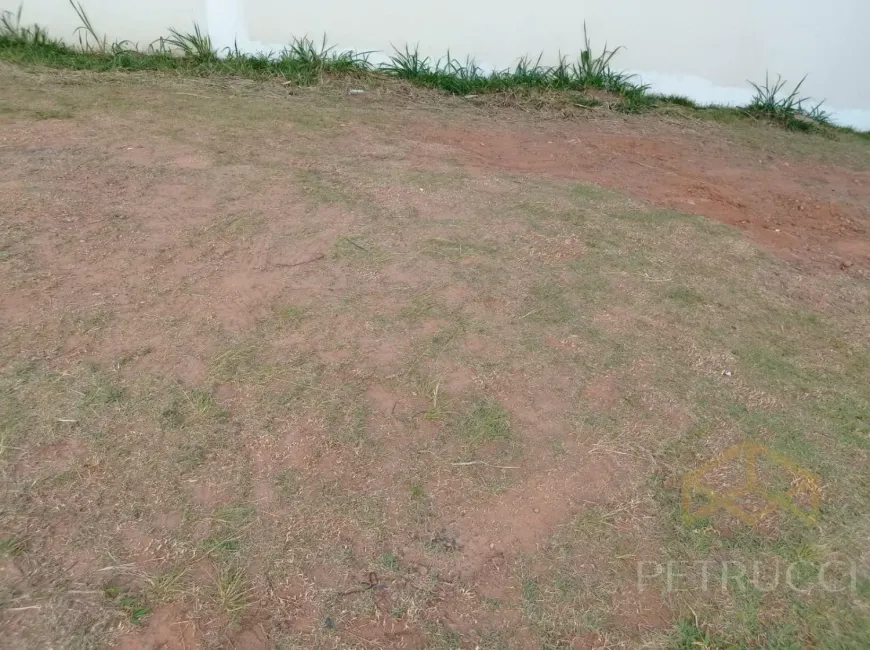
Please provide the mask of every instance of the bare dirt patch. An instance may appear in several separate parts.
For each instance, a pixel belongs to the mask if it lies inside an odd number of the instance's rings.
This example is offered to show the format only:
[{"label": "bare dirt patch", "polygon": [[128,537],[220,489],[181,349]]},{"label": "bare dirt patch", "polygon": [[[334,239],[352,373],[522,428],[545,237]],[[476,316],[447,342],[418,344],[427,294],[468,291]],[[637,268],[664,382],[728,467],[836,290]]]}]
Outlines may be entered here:
[{"label": "bare dirt patch", "polygon": [[573,179],[617,189],[643,200],[685,212],[700,214],[746,230],[754,239],[788,258],[866,274],[870,265],[870,170],[794,159],[779,150],[727,146],[727,135],[715,126],[664,122],[652,117],[648,120],[551,123],[540,129],[509,126],[456,129],[440,123],[424,126],[422,141],[447,145],[471,166]]}]

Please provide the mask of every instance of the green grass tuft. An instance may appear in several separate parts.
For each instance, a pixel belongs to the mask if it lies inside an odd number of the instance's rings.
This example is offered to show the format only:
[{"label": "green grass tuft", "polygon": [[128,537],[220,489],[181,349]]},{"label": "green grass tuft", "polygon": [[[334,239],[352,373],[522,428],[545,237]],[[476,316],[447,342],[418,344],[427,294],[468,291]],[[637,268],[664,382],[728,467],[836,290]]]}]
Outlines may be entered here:
[{"label": "green grass tuft", "polygon": [[50,47],[54,42],[49,36],[47,30],[36,24],[29,26],[22,25],[21,20],[23,5],[21,5],[16,13],[5,11],[0,14],[0,47],[15,44],[27,47],[40,48]]},{"label": "green grass tuft", "polygon": [[170,29],[170,36],[162,41],[160,45],[168,45],[177,48],[184,56],[203,63],[210,63],[218,60],[218,55],[217,51],[213,46],[210,36],[202,33],[198,24],[194,22],[194,31],[191,33],[183,33],[175,29]]},{"label": "green grass tuft", "polygon": [[622,100],[614,106],[617,111],[630,114],[635,113],[640,113],[651,109],[658,105],[657,98],[648,92],[648,87],[644,86],[640,86],[627,89],[622,94]]},{"label": "green grass tuft", "polygon": [[662,103],[683,106],[688,108],[697,109],[702,107],[696,102],[687,97],[680,95],[662,95],[658,98]]},{"label": "green grass tuft", "polygon": [[242,611],[252,604],[252,590],[242,568],[233,564],[229,564],[220,568],[216,576],[214,576],[216,599],[219,606],[225,613],[234,618],[240,615]]},{"label": "green grass tuft", "polygon": [[671,290],[667,293],[667,297],[679,304],[687,306],[692,306],[701,304],[705,302],[704,298],[699,293],[689,288],[680,286]]},{"label": "green grass tuft", "polygon": [[629,93],[646,92],[647,87],[633,83],[631,75],[614,69],[610,63],[622,47],[610,50],[605,46],[600,54],[595,55],[584,23],[584,48],[575,62],[569,63],[568,57],[561,57],[557,66],[542,66],[543,53],[534,60],[528,57],[521,57],[514,68],[485,73],[471,57],[463,62],[453,57],[448,50],[445,57],[435,60],[421,55],[418,48],[410,49],[407,45],[400,51],[397,47],[387,63],[379,65],[379,71],[425,86],[460,95],[470,95],[511,91],[523,89],[547,89],[580,91],[590,89],[600,89],[624,94]]},{"label": "green grass tuft", "polygon": [[772,82],[768,74],[763,85],[749,82],[756,91],[750,104],[746,107],[746,111],[752,115],[766,118],[783,125],[788,129],[808,131],[818,127],[831,125],[831,115],[822,108],[824,100],[807,108],[806,104],[812,100],[806,96],[801,96],[800,91],[806,76],[801,79],[789,93],[786,89],[787,81],[778,76],[776,82]]},{"label": "green grass tuft", "polygon": [[511,433],[510,420],[510,414],[497,400],[489,398],[475,400],[466,412],[462,415],[457,423],[457,430],[462,437],[473,443],[510,438]]},{"label": "green grass tuft", "polygon": [[595,88],[619,92],[636,91],[645,87],[636,85],[631,82],[631,75],[613,70],[611,62],[623,46],[619,46],[612,50],[608,50],[606,43],[600,55],[595,56],[592,51],[591,43],[585,22],[583,28],[584,36],[584,48],[577,61],[572,67],[573,77],[581,88]]},{"label": "green grass tuft", "polygon": [[12,538],[0,539],[0,557],[10,557],[20,555],[24,553],[26,549],[26,545],[23,539]]}]

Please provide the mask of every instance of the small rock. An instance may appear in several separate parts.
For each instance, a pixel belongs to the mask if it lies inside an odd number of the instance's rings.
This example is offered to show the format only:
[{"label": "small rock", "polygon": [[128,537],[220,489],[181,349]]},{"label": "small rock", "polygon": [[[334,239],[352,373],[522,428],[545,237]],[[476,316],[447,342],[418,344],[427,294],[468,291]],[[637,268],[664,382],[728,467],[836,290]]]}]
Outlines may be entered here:
[{"label": "small rock", "polygon": [[537,514],[540,513],[540,509],[539,508],[535,508],[534,507],[533,512]]},{"label": "small rock", "polygon": [[366,91],[362,89],[349,89],[348,92],[349,95],[358,95],[365,94]]},{"label": "small rock", "polygon": [[722,376],[729,377],[733,376],[732,375],[732,372],[729,370],[726,370],[722,371]]}]

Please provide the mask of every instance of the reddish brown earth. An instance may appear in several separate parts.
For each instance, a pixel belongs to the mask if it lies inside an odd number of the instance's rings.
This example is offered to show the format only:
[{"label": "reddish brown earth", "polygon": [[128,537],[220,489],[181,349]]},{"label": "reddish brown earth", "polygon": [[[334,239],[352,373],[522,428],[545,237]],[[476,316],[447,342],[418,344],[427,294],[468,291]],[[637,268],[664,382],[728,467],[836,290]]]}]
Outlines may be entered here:
[{"label": "reddish brown earth", "polygon": [[864,274],[870,269],[870,170],[815,162],[737,146],[699,126],[657,122],[654,118],[628,125],[625,121],[549,123],[533,129],[480,127],[473,129],[446,128],[441,124],[423,128],[423,142],[441,144],[471,167],[572,179],[617,189],[643,200],[680,211],[699,214],[737,227],[784,258],[831,270],[842,269]]}]

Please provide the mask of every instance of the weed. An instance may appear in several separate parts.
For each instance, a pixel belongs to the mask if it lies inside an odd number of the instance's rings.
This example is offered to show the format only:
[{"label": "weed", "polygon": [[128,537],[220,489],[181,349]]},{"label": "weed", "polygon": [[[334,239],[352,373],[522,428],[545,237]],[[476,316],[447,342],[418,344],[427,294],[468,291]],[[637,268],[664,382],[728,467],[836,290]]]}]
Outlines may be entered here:
[{"label": "weed", "polygon": [[273,633],[270,635],[274,650],[302,650],[307,647],[306,643],[296,635],[292,635],[278,631]]},{"label": "weed", "polygon": [[700,109],[701,107],[698,103],[685,96],[679,95],[661,95],[657,98],[663,103],[676,105],[694,109]]},{"label": "weed", "polygon": [[249,585],[243,569],[234,565],[222,566],[214,578],[216,590],[216,597],[219,607],[230,616],[236,617],[251,604],[252,589]]},{"label": "weed", "polygon": [[228,538],[210,537],[203,541],[203,549],[209,552],[213,552],[235,554],[241,549],[241,543],[239,539],[235,538]]},{"label": "weed", "polygon": [[456,430],[462,437],[470,442],[475,443],[509,438],[511,434],[510,419],[510,414],[499,402],[491,398],[482,398],[473,402],[469,409],[460,417],[456,424]]},{"label": "weed", "polygon": [[719,645],[704,631],[699,628],[697,624],[683,620],[679,622],[674,632],[673,639],[673,647],[677,650],[711,650]]},{"label": "weed", "polygon": [[569,64],[567,57],[560,57],[558,65],[549,67],[541,65],[543,53],[533,60],[527,57],[520,58],[514,68],[485,73],[470,56],[464,62],[453,57],[448,50],[446,56],[436,60],[420,55],[418,46],[412,49],[406,45],[401,51],[396,47],[388,62],[379,67],[380,71],[409,81],[457,95],[469,95],[538,88],[546,88],[577,91],[594,88],[616,92],[646,92],[646,88],[634,84],[628,74],[614,70],[610,64],[621,48],[609,50],[606,45],[600,55],[593,54],[589,37],[584,23],[584,48],[575,62]]},{"label": "weed", "polygon": [[[497,93],[511,94],[543,89],[562,91],[604,90],[619,95],[613,107],[620,112],[635,113],[652,109],[661,104],[675,104],[698,110],[715,117],[720,114],[729,118],[750,115],[766,117],[791,129],[810,130],[819,126],[831,126],[831,115],[822,108],[823,102],[810,107],[809,98],[800,96],[802,81],[789,93],[785,94],[785,82],[779,79],[772,84],[768,78],[763,85],[752,83],[757,93],[749,106],[740,110],[724,107],[700,107],[690,99],[675,95],[656,95],[645,85],[636,82],[632,75],[615,69],[612,62],[623,47],[608,48],[606,42],[600,53],[594,53],[585,23],[583,27],[583,48],[575,61],[562,55],[554,66],[542,65],[543,53],[534,58],[524,56],[511,68],[486,72],[469,56],[463,62],[449,53],[437,60],[420,54],[419,46],[395,47],[387,62],[375,67],[369,60],[371,52],[339,51],[324,38],[319,43],[307,37],[295,38],[279,52],[248,54],[240,51],[237,45],[218,52],[207,33],[195,23],[189,32],[173,29],[143,50],[128,41],[108,42],[105,36],[99,37],[81,2],[69,0],[81,23],[77,29],[78,49],[52,38],[40,25],[22,26],[20,7],[17,13],[7,11],[0,14],[0,59],[88,70],[173,70],[199,75],[223,74],[259,78],[276,77],[293,84],[304,86],[320,83],[332,76],[364,77],[372,74],[387,75],[452,94],[466,96]],[[601,105],[599,98],[571,96],[569,102],[586,108]],[[865,137],[870,134],[855,132]]]},{"label": "weed", "polygon": [[630,82],[630,76],[625,73],[615,71],[611,66],[611,62],[623,46],[619,46],[612,50],[608,50],[606,43],[600,55],[596,56],[592,53],[592,48],[585,21],[583,27],[584,39],[584,48],[577,61],[572,67],[572,86],[582,88],[594,88],[619,92],[638,92],[642,94],[646,93],[646,88],[635,86]]},{"label": "weed", "polygon": [[[439,403],[440,382],[436,382],[435,386],[431,389],[432,403],[431,405],[423,414],[424,419],[432,421],[437,421],[441,420],[445,417],[446,413],[444,409],[444,401],[442,396],[441,402]],[[422,490],[422,488],[414,487],[416,488],[412,488],[412,495],[416,496],[414,493],[416,489]]]},{"label": "weed", "polygon": [[364,443],[366,436],[366,422],[368,415],[368,409],[363,406],[354,406],[342,412],[331,418],[333,427],[330,438],[340,445],[349,445],[358,447]]},{"label": "weed", "polygon": [[282,469],[275,475],[275,484],[283,498],[289,499],[297,495],[299,491],[298,479],[294,470],[290,469]]},{"label": "weed", "polygon": [[69,0],[81,23],[75,30],[79,40],[79,44],[81,49],[86,52],[93,51],[104,53],[109,49],[108,41],[105,35],[101,39],[97,34],[84,8],[81,3],[74,0]]},{"label": "weed", "polygon": [[801,79],[789,93],[786,89],[787,81],[778,76],[776,82],[772,82],[768,74],[763,85],[749,82],[756,91],[746,111],[753,115],[767,118],[782,124],[790,129],[809,130],[818,125],[831,126],[830,114],[822,109],[823,101],[809,108],[804,106],[811,99],[800,94],[801,88],[807,77]]},{"label": "weed", "polygon": [[667,297],[680,305],[692,306],[701,304],[705,302],[704,298],[694,290],[687,287],[676,287],[667,292]]},{"label": "weed", "polygon": [[410,300],[399,312],[398,316],[403,320],[411,322],[416,322],[422,319],[432,317],[440,310],[440,305],[427,293],[415,293]]},{"label": "weed", "polygon": [[253,509],[249,506],[226,506],[216,509],[213,516],[214,520],[225,525],[236,527],[242,524],[253,515]]},{"label": "weed", "polygon": [[161,412],[160,417],[160,426],[163,431],[170,431],[180,429],[184,424],[184,417],[176,401]]},{"label": "weed", "polygon": [[306,309],[288,305],[283,306],[277,307],[273,310],[273,317],[275,321],[283,327],[290,328],[296,328],[304,320],[307,315]]},{"label": "weed", "polygon": [[397,555],[391,552],[387,552],[381,555],[378,562],[380,566],[389,571],[396,572],[400,571],[400,561]]},{"label": "weed", "polygon": [[[427,347],[426,354],[434,358],[445,352],[455,344],[458,338],[469,326],[468,322],[460,316],[455,318],[445,325],[432,335]],[[439,398],[436,391],[433,390],[433,406],[432,413],[440,413]]]},{"label": "weed", "polygon": [[451,650],[461,647],[461,637],[459,632],[438,622],[426,620],[424,623],[426,630],[428,639],[427,650]]},{"label": "weed", "polygon": [[177,465],[178,471],[183,474],[192,470],[200,466],[205,462],[207,454],[205,446],[199,443],[184,440],[173,454],[173,458]]},{"label": "weed", "polygon": [[186,569],[173,569],[148,578],[147,579],[150,597],[157,602],[168,602],[183,595],[187,587],[185,583]]},{"label": "weed", "polygon": [[[180,386],[173,393],[171,401],[159,412],[158,421],[162,431],[174,431],[182,429],[186,426],[207,421],[212,424],[223,420],[226,414],[216,403],[212,394],[208,392],[196,389],[186,389]],[[187,439],[184,444],[189,445],[193,444],[193,440]]]},{"label": "weed", "polygon": [[543,53],[538,56],[536,61],[532,64],[530,58],[524,56],[520,58],[511,74],[514,81],[519,84],[531,87],[547,87],[549,81],[548,76],[548,70],[540,64],[543,57]]},{"label": "weed", "polygon": [[116,372],[127,365],[133,363],[146,356],[152,353],[153,349],[149,346],[141,346],[133,351],[124,354],[113,363],[113,368]]},{"label": "weed", "polygon": [[214,511],[212,520],[217,526],[216,531],[210,536],[202,541],[201,545],[204,550],[226,560],[232,560],[237,558],[242,549],[242,535],[254,511],[250,506],[227,506],[218,508]]},{"label": "weed", "polygon": [[4,539],[0,539],[0,557],[10,557],[24,554],[26,547],[24,540],[13,538],[6,538]]},{"label": "weed", "polygon": [[456,241],[438,238],[429,238],[424,241],[424,247],[421,252],[437,258],[456,258],[458,259],[478,253],[493,253],[497,251],[497,247],[490,244]]},{"label": "weed", "polygon": [[599,100],[593,97],[588,97],[583,95],[573,96],[571,102],[573,105],[588,108],[592,108],[602,106],[603,103]]},{"label": "weed", "polygon": [[25,26],[21,24],[23,5],[20,5],[16,13],[5,11],[0,14],[0,45],[19,44],[36,48],[45,48],[55,44],[50,38],[46,29],[36,24]]},{"label": "weed", "polygon": [[[328,74],[353,73],[358,74],[367,71],[370,67],[368,60],[369,53],[352,51],[336,52],[335,46],[328,46],[325,34],[320,46],[307,37],[293,39],[288,48],[282,51],[274,61],[274,65],[287,80],[302,85],[308,85],[322,81],[324,76]],[[263,62],[264,69],[269,69],[269,59]],[[244,60],[244,54],[237,57]]]},{"label": "weed", "polygon": [[540,282],[531,288],[524,313],[520,317],[520,321],[527,321],[551,324],[562,323],[570,321],[574,315],[573,311],[566,298],[565,291],[561,286],[551,282]]},{"label": "weed", "polygon": [[256,367],[256,358],[257,350],[254,345],[246,342],[241,342],[233,345],[227,350],[212,361],[210,369],[212,377],[218,381],[224,382],[236,380],[244,373],[253,371]]},{"label": "weed", "polygon": [[123,387],[117,385],[108,377],[101,375],[95,375],[83,395],[82,400],[82,406],[90,408],[98,408],[105,405],[114,404],[120,402],[124,396],[124,391]]},{"label": "weed", "polygon": [[657,98],[649,93],[647,86],[639,86],[629,88],[623,91],[621,97],[621,101],[614,106],[616,110],[623,113],[640,113],[648,110],[654,107],[658,104]]},{"label": "weed", "polygon": [[202,63],[206,63],[215,62],[218,58],[217,51],[213,46],[210,36],[202,32],[198,24],[194,22],[194,32],[183,33],[175,29],[170,29],[170,36],[164,39],[165,43],[178,49],[185,57],[189,57],[195,61]]},{"label": "weed", "polygon": [[750,81],[756,92],[749,106],[774,118],[791,117],[799,111],[802,104],[807,98],[800,98],[799,93],[805,77],[799,82],[791,92],[786,95],[782,94],[787,82],[780,77],[772,85],[768,74],[764,84],[760,85]]},{"label": "weed", "polygon": [[186,401],[194,415],[201,417],[209,416],[215,418],[221,419],[226,415],[216,402],[213,395],[209,392],[196,389],[192,389],[183,393]]},{"label": "weed", "polygon": [[151,611],[151,608],[141,603],[137,597],[133,596],[127,596],[119,600],[119,606],[129,614],[130,620],[133,624],[137,625],[141,624],[142,619],[148,615]]},{"label": "weed", "polygon": [[425,490],[422,485],[415,483],[410,486],[410,493],[412,498],[416,500],[421,500],[426,498]]},{"label": "weed", "polygon": [[121,588],[117,586],[110,585],[103,589],[103,594],[106,599],[110,601],[129,616],[131,623],[137,625],[141,624],[142,620],[150,613],[152,608],[145,603],[141,596],[123,592]]},{"label": "weed", "polygon": [[407,44],[404,49],[405,50],[401,51],[394,47],[394,54],[389,57],[389,62],[381,65],[380,70],[406,80],[415,80],[420,79],[431,73],[430,59],[427,57],[421,57],[417,47],[412,51]]},{"label": "weed", "polygon": [[341,236],[333,243],[332,256],[337,259],[370,259],[379,258],[379,253],[373,252],[373,248],[370,243],[361,244],[358,236]]}]

